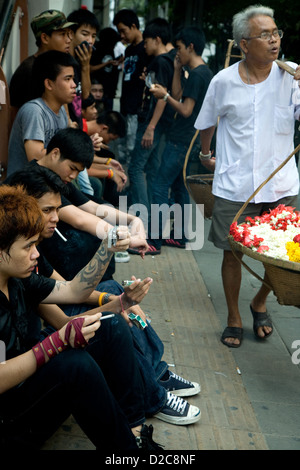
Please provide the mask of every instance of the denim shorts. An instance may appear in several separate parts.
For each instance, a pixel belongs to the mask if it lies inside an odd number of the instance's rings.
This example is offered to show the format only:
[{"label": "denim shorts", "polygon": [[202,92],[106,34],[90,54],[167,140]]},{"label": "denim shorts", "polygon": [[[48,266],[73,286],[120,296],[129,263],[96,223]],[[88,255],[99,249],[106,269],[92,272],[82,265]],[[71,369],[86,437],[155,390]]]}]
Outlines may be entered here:
[{"label": "denim shorts", "polygon": [[[228,200],[215,196],[214,201],[214,206],[213,210],[211,228],[207,239],[215,244],[214,245],[219,249],[232,251],[228,241],[228,237],[231,224],[236,215],[243,205],[243,202],[236,202]],[[248,215],[251,217],[259,216],[264,212],[274,208],[281,204],[288,206],[297,207],[298,196],[289,196],[278,200],[278,201],[266,203],[261,203],[257,204],[253,203],[248,204],[238,220],[238,223],[242,223]]]}]

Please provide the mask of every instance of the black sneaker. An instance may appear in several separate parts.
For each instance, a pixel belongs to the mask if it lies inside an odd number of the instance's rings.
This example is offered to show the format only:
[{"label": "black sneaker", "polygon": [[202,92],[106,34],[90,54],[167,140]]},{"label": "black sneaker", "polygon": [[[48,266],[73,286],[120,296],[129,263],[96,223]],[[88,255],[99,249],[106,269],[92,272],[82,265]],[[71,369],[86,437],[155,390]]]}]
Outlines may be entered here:
[{"label": "black sneaker", "polygon": [[136,437],[136,442],[139,449],[143,451],[149,451],[153,452],[157,451],[163,451],[163,448],[153,441],[152,437],[153,433],[153,426],[151,425],[147,426],[144,423],[140,432],[140,436]]},{"label": "black sneaker", "polygon": [[187,401],[180,397],[175,395],[170,392],[167,392],[167,401],[163,408],[160,411],[160,412],[154,415],[157,418],[171,424],[180,425],[186,425],[194,423],[198,421],[201,417],[201,412],[199,408],[193,405],[190,405]]},{"label": "black sneaker", "polygon": [[177,395],[181,397],[185,397],[192,396],[197,394],[201,391],[201,387],[199,383],[189,381],[174,373],[170,371],[166,371],[168,372],[159,382],[166,390],[171,392],[172,394]]}]

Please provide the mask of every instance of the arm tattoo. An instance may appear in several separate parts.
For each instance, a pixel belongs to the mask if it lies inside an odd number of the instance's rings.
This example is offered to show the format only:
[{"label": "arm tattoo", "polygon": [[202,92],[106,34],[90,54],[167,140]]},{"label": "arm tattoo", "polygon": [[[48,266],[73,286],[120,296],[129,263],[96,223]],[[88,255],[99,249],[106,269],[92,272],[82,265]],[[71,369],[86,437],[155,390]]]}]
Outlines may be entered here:
[{"label": "arm tattoo", "polygon": [[99,248],[89,263],[75,276],[74,280],[76,279],[81,284],[86,284],[85,288],[81,285],[82,289],[90,289],[95,287],[99,282],[103,276],[113,253],[108,252],[107,247],[107,243],[101,243]]}]

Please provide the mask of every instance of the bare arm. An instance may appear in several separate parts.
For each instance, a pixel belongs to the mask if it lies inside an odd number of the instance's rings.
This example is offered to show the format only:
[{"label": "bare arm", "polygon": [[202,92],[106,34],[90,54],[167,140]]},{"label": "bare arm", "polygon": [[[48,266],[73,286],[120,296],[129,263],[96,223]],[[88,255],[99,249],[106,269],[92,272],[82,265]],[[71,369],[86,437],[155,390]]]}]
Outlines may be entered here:
[{"label": "bare arm", "polygon": [[28,161],[30,161],[34,159],[38,160],[44,156],[46,155],[46,150],[44,146],[44,142],[35,140],[26,140],[24,144],[24,146]]},{"label": "bare arm", "polygon": [[162,100],[158,100],[155,107],[153,114],[144,134],[141,143],[142,147],[148,148],[152,146],[154,138],[154,136],[155,128],[161,117],[164,111],[166,104],[167,103]]},{"label": "bare arm", "polygon": [[106,237],[109,230],[116,225],[128,225],[131,233],[130,246],[133,248],[138,248],[143,256],[149,247],[146,241],[145,229],[141,219],[133,215],[117,210],[113,207],[102,204],[100,205],[91,201],[89,201],[78,208],[72,205],[66,206],[60,209],[60,219],[77,229],[85,231],[102,239]]},{"label": "bare arm", "polygon": [[35,373],[37,368],[35,356],[31,350],[17,357],[0,364],[0,394],[8,390],[22,382]]},{"label": "bare arm", "polygon": [[[174,99],[170,94],[167,99],[167,102],[172,106],[174,110],[186,118],[190,116],[192,114],[195,104],[195,100],[189,97],[185,98],[183,102],[178,101]],[[161,99],[165,97],[167,94],[167,89],[161,86],[162,85],[155,84],[154,88],[150,90],[157,99]]]},{"label": "bare arm", "polygon": [[107,239],[103,240],[99,248],[89,263],[70,281],[57,281],[51,293],[44,299],[42,303],[82,303],[87,299],[94,290],[102,278],[114,251],[126,250],[129,245],[128,229],[119,227],[118,232],[120,239],[118,240],[116,245],[109,250]]},{"label": "bare arm", "polygon": [[[36,372],[37,368],[37,361],[32,350],[27,351],[27,352],[9,360],[4,363],[0,363],[0,394],[5,392],[26,380]],[[100,314],[96,314],[93,316],[88,316],[85,320],[81,330],[86,342],[94,335],[96,330],[99,328],[100,324],[99,320]],[[64,340],[65,336],[65,326],[63,326],[59,333],[61,340]],[[44,354],[45,358],[45,363],[49,362],[49,358],[45,352]],[[72,343],[68,342],[71,347],[74,347],[74,338]]]},{"label": "bare arm", "polygon": [[101,239],[105,238],[108,232],[113,226],[113,225],[99,218],[95,215],[91,213],[85,211],[77,207],[72,205],[68,205],[60,209],[59,216],[62,221],[72,226],[73,228],[84,231],[92,235],[97,236]]},{"label": "bare arm", "polygon": [[[201,150],[204,155],[208,155],[210,151],[211,142],[215,131],[215,126],[211,127],[200,131]],[[201,159],[201,161],[202,165],[212,172],[214,172],[215,166],[215,157],[213,157],[209,159]]]},{"label": "bare arm", "polygon": [[[112,301],[102,306],[98,306],[81,314],[74,316],[73,318],[84,316],[106,311],[117,313],[122,313],[122,308],[127,309],[131,308],[136,304],[140,303],[148,292],[152,283],[152,279],[149,277],[143,280],[136,280],[135,283],[125,289],[121,304],[120,296],[111,296]],[[56,329],[62,328],[70,319],[62,310],[62,309],[55,304],[40,304],[39,309],[39,313],[42,318]],[[126,313],[124,318],[128,320]],[[97,292],[99,298],[99,291],[98,293]]]},{"label": "bare arm", "polygon": [[90,71],[90,60],[92,53],[92,47],[87,48],[86,45],[84,45],[80,47],[75,49],[76,54],[79,61],[80,61],[81,67],[81,81],[82,95],[82,99],[87,99],[90,93],[91,88]]}]

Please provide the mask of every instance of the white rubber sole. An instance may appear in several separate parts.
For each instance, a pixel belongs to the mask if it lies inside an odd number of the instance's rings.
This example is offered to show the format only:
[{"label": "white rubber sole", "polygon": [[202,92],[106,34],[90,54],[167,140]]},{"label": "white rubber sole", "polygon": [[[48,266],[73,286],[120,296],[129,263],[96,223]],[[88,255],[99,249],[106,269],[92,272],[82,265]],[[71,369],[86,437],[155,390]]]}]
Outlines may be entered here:
[{"label": "white rubber sole", "polygon": [[201,412],[200,409],[192,405],[190,405],[189,411],[187,416],[177,417],[171,416],[160,412],[154,415],[157,418],[165,422],[176,425],[187,425],[192,424],[200,420],[201,416]]},{"label": "white rubber sole", "polygon": [[201,392],[201,388],[200,384],[194,382],[190,382],[195,386],[192,388],[187,388],[175,390],[170,390],[171,393],[177,396],[184,397],[194,396],[195,395]]}]

